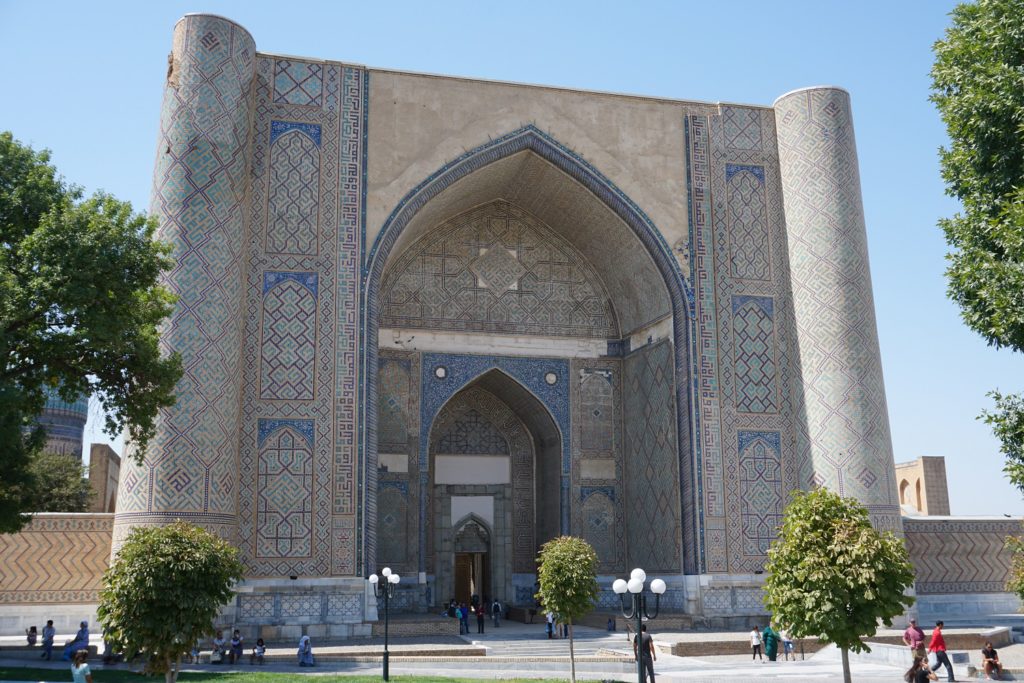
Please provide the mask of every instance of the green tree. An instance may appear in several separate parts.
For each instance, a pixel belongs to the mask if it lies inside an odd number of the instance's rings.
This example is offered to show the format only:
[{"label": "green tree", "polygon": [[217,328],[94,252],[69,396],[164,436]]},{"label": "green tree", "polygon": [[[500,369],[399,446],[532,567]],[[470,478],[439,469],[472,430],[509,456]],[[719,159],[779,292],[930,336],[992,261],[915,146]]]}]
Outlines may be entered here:
[{"label": "green tree", "polygon": [[775,622],[786,627],[795,637],[818,636],[822,641],[836,644],[841,650],[845,682],[850,683],[849,653],[871,650],[860,638],[875,634],[879,619],[888,625],[915,601],[904,593],[913,584],[914,576],[903,541],[890,532],[880,533],[872,527],[866,509],[854,499],[841,497],[827,489],[821,488],[808,492],[797,492],[785,511],[779,536],[769,549],[764,601]]},{"label": "green tree", "polygon": [[30,473],[36,484],[32,512],[85,512],[94,494],[89,481],[85,476],[85,468],[77,457],[44,450],[32,458],[30,466]]},{"label": "green tree", "polygon": [[1024,600],[1024,537],[1020,536],[1011,536],[1006,539],[1006,546],[1012,553],[1011,565],[1006,586],[1008,590],[1017,594],[1021,600]]},{"label": "green tree", "polygon": [[174,387],[182,372],[178,356],[160,357],[157,326],[172,311],[173,295],[157,282],[160,274],[171,267],[170,246],[153,241],[156,220],[133,213],[130,205],[101,192],[85,200],[81,189],[66,183],[51,164],[48,151],[36,152],[16,141],[8,131],[0,134],[0,449],[0,532],[15,532],[24,525],[38,487],[30,468],[31,459],[43,444],[41,430],[34,421],[44,408],[46,387],[54,388],[68,402],[84,394],[97,396],[106,413],[106,431],[114,436],[124,429],[140,455],[154,433],[157,411],[174,403]]},{"label": "green tree", "polygon": [[[931,100],[935,103],[946,126],[951,143],[940,151],[941,170],[948,194],[962,202],[963,211],[940,222],[951,250],[947,272],[949,296],[960,306],[964,322],[991,345],[1024,351],[1024,78],[1024,0],[981,0],[955,6],[944,39],[935,42]],[[1000,440],[1007,463],[1005,471],[1015,486],[1024,491],[1024,399],[994,391],[995,409],[982,415]]]},{"label": "green tree", "polygon": [[570,536],[563,536],[551,540],[544,544],[538,557],[539,566],[538,573],[539,590],[536,597],[545,611],[554,613],[568,625],[572,683],[576,681],[575,671],[573,622],[591,611],[599,590],[597,580],[598,559],[595,551],[585,540]]},{"label": "green tree", "polygon": [[166,527],[133,528],[104,577],[97,614],[106,638],[117,651],[128,653],[142,652],[147,658],[147,674],[164,674],[166,683],[174,683],[178,675],[181,659],[197,640],[213,634],[213,622],[219,610],[233,595],[232,585],[242,578],[243,567],[238,558],[238,550],[222,539],[194,525],[179,521]]}]

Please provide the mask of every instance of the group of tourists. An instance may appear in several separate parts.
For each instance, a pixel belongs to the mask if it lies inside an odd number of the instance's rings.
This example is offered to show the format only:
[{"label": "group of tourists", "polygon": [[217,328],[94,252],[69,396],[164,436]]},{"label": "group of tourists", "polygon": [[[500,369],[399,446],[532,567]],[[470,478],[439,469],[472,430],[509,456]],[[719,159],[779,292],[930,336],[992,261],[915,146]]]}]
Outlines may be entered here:
[{"label": "group of tourists", "polygon": [[470,604],[463,602],[459,605],[454,598],[450,600],[443,614],[451,618],[458,618],[460,626],[460,635],[468,635],[470,631],[470,615],[475,614],[477,627],[477,633],[482,635],[485,631],[485,623],[489,611],[494,627],[500,627],[500,623],[504,610],[502,603],[497,599],[490,603],[487,598],[480,600],[479,596],[473,595]]},{"label": "group of tourists", "polygon": [[[764,655],[768,656],[768,661],[777,662],[779,643],[783,645],[783,655],[785,660],[795,659],[794,648],[794,643],[787,629],[783,628],[776,630],[770,622],[761,632],[758,625],[754,625],[749,635],[752,652],[752,659],[759,659],[763,664],[765,660]],[[765,651],[762,655],[762,646]]]},{"label": "group of tourists", "polygon": [[[51,660],[53,646],[56,630],[53,624],[53,620],[48,620],[41,633],[33,626],[26,630],[26,639],[29,647],[35,647],[41,637],[42,652],[40,658],[47,660]],[[70,661],[79,650],[87,650],[89,646],[89,630],[87,621],[81,621],[79,629],[73,639],[66,641],[62,657],[63,661]]]},{"label": "group of tourists", "polygon": [[[235,628],[230,639],[226,641],[222,630],[217,630],[211,645],[210,664],[221,664],[227,659],[228,664],[235,664],[242,661],[244,650],[244,639],[239,630]],[[250,653],[250,665],[263,665],[266,651],[266,647],[263,638],[258,638]],[[198,642],[193,646],[191,654],[193,663],[198,663],[199,659],[200,649]]]},{"label": "group of tourists", "polygon": [[[903,634],[903,641],[910,649],[913,655],[913,663],[910,669],[905,673],[904,678],[908,683],[925,683],[931,680],[938,680],[936,673],[940,666],[944,666],[947,672],[947,681],[955,681],[952,665],[947,654],[947,648],[943,633],[944,621],[938,620],[933,630],[926,650],[924,643],[926,638],[923,630],[918,626],[916,618],[912,618],[908,627]],[[982,666],[987,679],[1000,680],[1002,668],[997,651],[988,640],[981,652]]]},{"label": "group of tourists", "polygon": [[[52,620],[48,620],[42,631],[41,636],[42,652],[40,657],[49,661],[52,657],[53,644],[56,633]],[[27,641],[29,646],[33,647],[37,644],[40,634],[37,630],[37,626],[31,626],[26,632]],[[82,622],[82,626],[86,628],[85,637],[85,647],[88,647],[88,635],[87,622]]]}]

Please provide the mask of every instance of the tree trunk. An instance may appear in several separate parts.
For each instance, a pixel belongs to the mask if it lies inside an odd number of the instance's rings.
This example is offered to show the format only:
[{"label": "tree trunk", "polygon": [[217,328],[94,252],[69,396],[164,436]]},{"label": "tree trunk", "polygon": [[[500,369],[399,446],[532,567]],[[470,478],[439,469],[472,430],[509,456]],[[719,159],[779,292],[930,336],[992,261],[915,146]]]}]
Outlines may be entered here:
[{"label": "tree trunk", "polygon": [[176,683],[180,671],[181,655],[178,655],[175,659],[169,662],[165,672],[165,683]]},{"label": "tree trunk", "polygon": [[850,670],[849,651],[847,647],[842,647],[841,652],[843,671],[843,677],[844,683],[850,683],[852,682]]},{"label": "tree trunk", "polygon": [[571,668],[571,683],[576,683],[574,652],[573,625],[571,619],[568,620],[569,636],[569,645]]}]

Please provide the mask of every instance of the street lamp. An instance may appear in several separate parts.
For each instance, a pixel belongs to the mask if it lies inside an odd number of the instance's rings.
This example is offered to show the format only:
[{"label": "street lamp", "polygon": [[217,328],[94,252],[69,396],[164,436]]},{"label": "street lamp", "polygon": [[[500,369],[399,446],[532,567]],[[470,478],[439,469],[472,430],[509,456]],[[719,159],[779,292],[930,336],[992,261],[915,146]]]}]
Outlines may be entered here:
[{"label": "street lamp", "polygon": [[[642,622],[644,618],[651,619],[657,618],[660,606],[660,596],[666,592],[666,583],[660,579],[654,579],[650,584],[650,590],[655,596],[655,608],[653,614],[648,613],[646,598],[643,592],[646,573],[641,568],[634,568],[631,573],[629,581],[621,579],[615,580],[612,587],[614,592],[620,596],[622,614],[627,619],[636,618],[636,627],[635,636],[638,683],[644,683],[644,669],[643,662],[644,654],[642,650],[643,641],[641,637],[642,631]],[[627,609],[626,592],[630,592],[631,604]]]},{"label": "street lamp", "polygon": [[384,636],[383,671],[383,681],[389,681],[389,659],[388,640],[389,606],[390,601],[394,596],[396,587],[400,580],[399,575],[386,566],[381,572],[384,582],[384,586],[379,586],[381,579],[377,574],[371,574],[368,580],[373,588],[375,598],[384,598],[384,623],[385,627]]}]

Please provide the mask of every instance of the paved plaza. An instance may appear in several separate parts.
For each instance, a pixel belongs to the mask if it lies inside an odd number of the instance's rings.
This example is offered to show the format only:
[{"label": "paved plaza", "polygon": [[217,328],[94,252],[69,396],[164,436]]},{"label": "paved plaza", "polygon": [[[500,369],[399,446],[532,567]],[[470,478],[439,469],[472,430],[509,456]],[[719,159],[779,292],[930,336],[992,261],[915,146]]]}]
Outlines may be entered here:
[{"label": "paved plaza", "polygon": [[[569,679],[568,640],[547,640],[543,624],[524,624],[505,622],[496,630],[488,620],[485,634],[404,638],[390,640],[392,675],[433,675],[457,678],[503,679],[512,678]],[[798,661],[753,662],[748,655],[722,655],[702,657],[679,657],[659,652],[655,667],[658,680],[700,683],[842,681],[842,667],[837,651],[828,649]],[[612,632],[580,626],[575,628],[576,677],[587,680],[635,681],[637,677],[626,632]],[[302,675],[331,674],[373,675],[379,673],[382,638],[352,640],[313,647],[319,663],[313,671],[301,671]],[[859,683],[879,683],[901,681],[903,668],[889,664],[851,658],[852,678]],[[10,637],[0,639],[0,666],[42,666],[53,669],[55,675],[47,681],[66,681],[66,662],[41,663],[32,655],[17,655],[8,648],[23,642]],[[655,621],[654,637],[659,646],[681,641],[704,642],[745,639],[745,634],[729,632],[658,633]],[[268,648],[269,663],[258,670],[275,673],[301,674],[293,662],[294,647],[284,644]],[[1007,668],[1024,668],[1024,643],[1000,648],[1000,656]],[[185,670],[210,671],[253,671],[246,658],[241,666],[188,665]],[[486,656],[470,656],[454,654],[458,649],[484,648]],[[966,665],[955,666],[957,680],[968,680]],[[412,651],[434,650],[439,654],[410,657],[402,654]],[[95,670],[106,668],[96,662]]]}]

